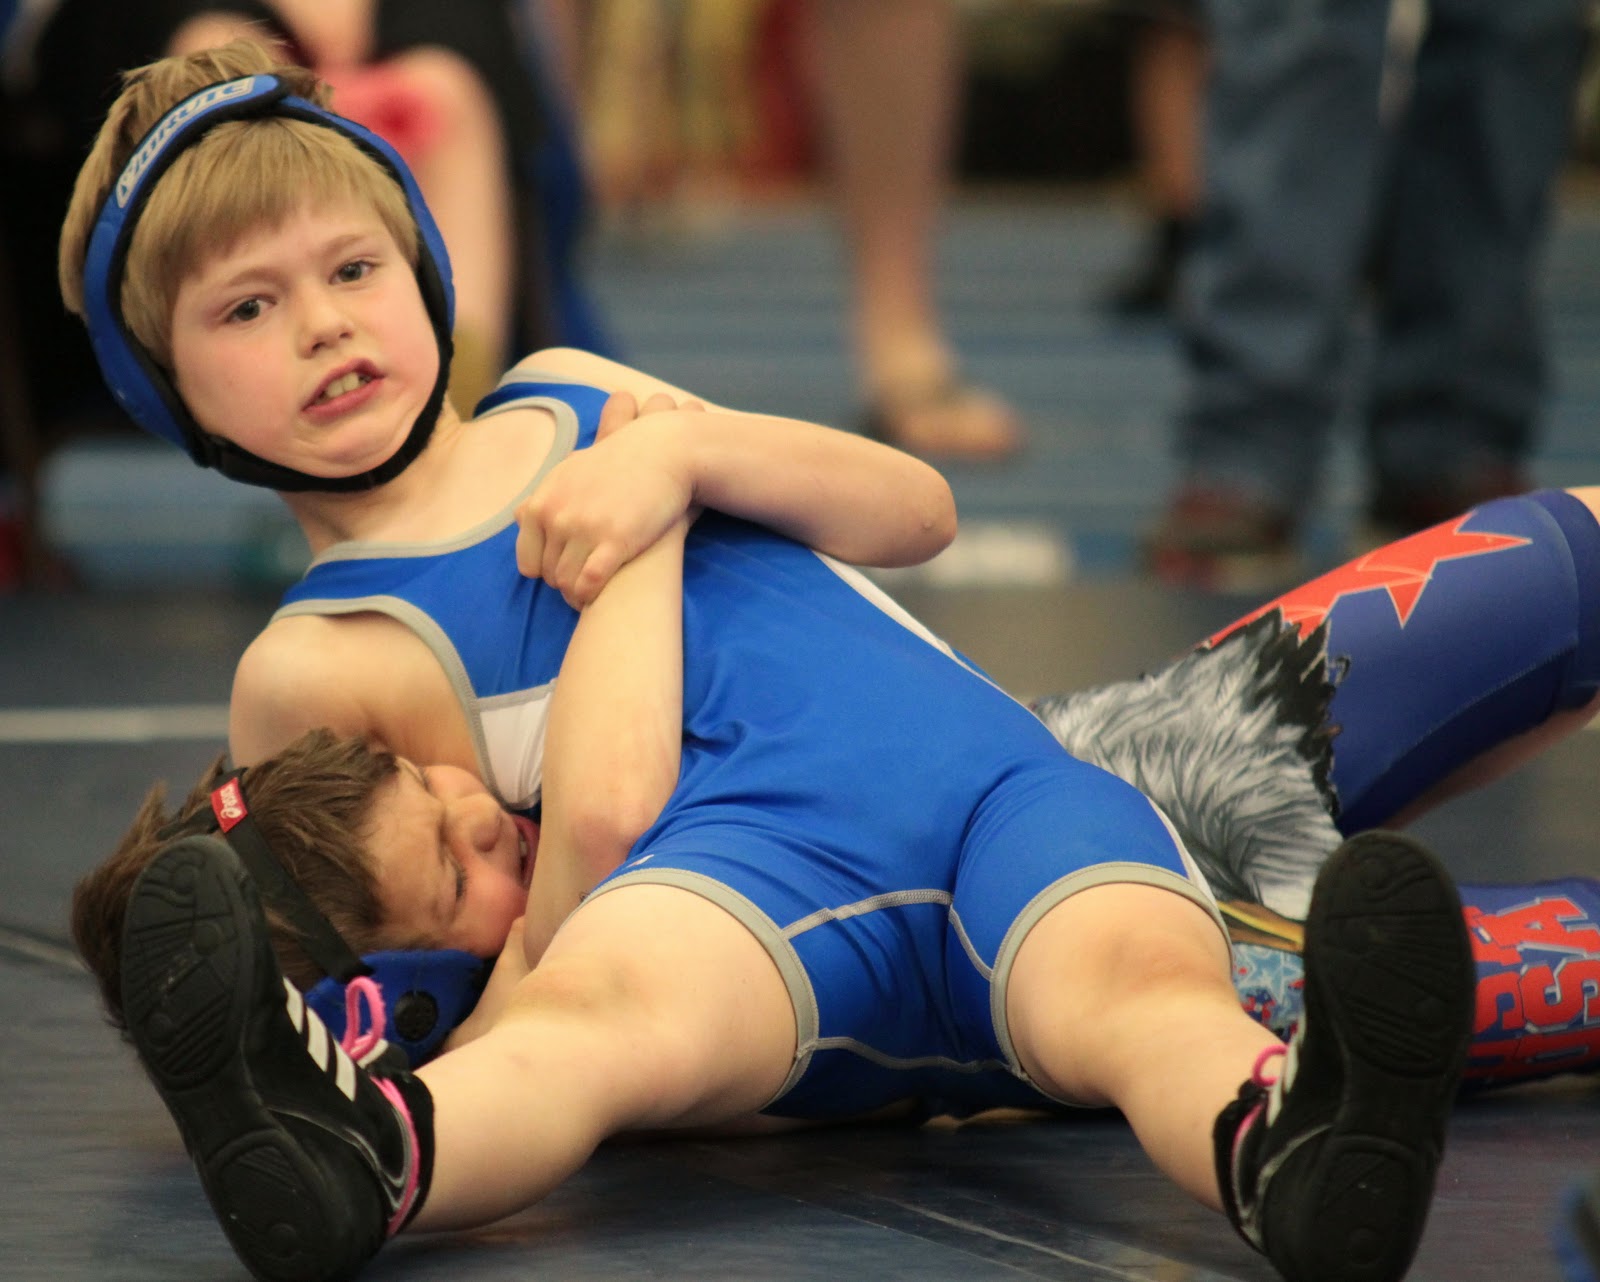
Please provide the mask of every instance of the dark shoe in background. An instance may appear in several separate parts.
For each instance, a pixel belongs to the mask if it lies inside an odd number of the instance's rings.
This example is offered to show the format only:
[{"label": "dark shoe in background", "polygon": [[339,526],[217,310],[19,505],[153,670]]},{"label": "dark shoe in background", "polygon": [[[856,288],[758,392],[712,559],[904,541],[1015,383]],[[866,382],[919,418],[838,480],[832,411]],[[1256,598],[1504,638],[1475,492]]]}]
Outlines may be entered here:
[{"label": "dark shoe in background", "polygon": [[1379,480],[1364,515],[1352,537],[1350,552],[1357,555],[1459,516],[1483,502],[1527,493],[1537,487],[1521,467],[1506,464],[1482,468],[1436,484],[1417,486]]},{"label": "dark shoe in background", "polygon": [[1223,593],[1266,592],[1290,586],[1304,575],[1295,522],[1287,511],[1223,489],[1189,485],[1178,489],[1155,526],[1141,540],[1140,560],[1143,571],[1166,585]]},{"label": "dark shoe in background", "polygon": [[1175,299],[1182,261],[1192,235],[1192,224],[1185,219],[1165,218],[1155,223],[1141,251],[1141,256],[1109,290],[1102,301],[1103,310],[1125,319],[1159,319],[1169,314]]}]

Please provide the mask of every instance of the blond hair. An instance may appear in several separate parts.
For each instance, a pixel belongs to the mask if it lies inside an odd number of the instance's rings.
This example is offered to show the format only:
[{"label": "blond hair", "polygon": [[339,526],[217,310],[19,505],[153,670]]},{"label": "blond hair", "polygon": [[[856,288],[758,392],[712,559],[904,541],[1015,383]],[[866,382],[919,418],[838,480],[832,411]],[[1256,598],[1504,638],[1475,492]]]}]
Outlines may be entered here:
[{"label": "blond hair", "polygon": [[[131,236],[118,304],[131,335],[162,365],[170,369],[170,330],[176,293],[185,277],[253,232],[281,226],[296,210],[346,201],[373,209],[415,268],[420,237],[403,189],[382,166],[347,137],[324,126],[280,116],[262,116],[220,123],[176,157],[150,194]],[[84,267],[89,241],[104,201],[143,136],[178,103],[212,84],[252,75],[275,74],[298,96],[326,107],[330,92],[308,69],[277,64],[264,47],[249,40],[239,40],[194,54],[163,59],[128,72],[76,180],[61,234],[58,268],[62,299],[73,314],[84,315]]]}]

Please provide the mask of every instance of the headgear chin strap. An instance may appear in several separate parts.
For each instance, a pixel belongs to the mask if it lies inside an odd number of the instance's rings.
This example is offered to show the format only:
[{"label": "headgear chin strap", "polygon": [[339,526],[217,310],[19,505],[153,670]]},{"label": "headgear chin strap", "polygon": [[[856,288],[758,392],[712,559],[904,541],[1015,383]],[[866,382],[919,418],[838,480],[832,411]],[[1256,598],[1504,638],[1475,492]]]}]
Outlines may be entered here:
[{"label": "headgear chin strap", "polygon": [[242,785],[243,767],[227,774],[211,792],[211,814],[202,813],[189,823],[171,826],[160,835],[166,840],[206,832],[218,833],[232,847],[265,900],[289,921],[299,935],[300,947],[326,975],[306,992],[306,1000],[336,1039],[345,1036],[347,1018],[346,986],[359,977],[372,977],[384,992],[385,1024],[383,1039],[404,1051],[414,1069],[436,1055],[447,1035],[473,1011],[492,968],[492,962],[460,950],[402,950],[374,952],[359,958],[300,886],[289,876],[251,816]]},{"label": "headgear chin strap", "polygon": [[[396,477],[425,448],[443,406],[453,348],[454,298],[447,250],[412,174],[397,152],[377,134],[295,95],[274,75],[258,75],[211,85],[174,106],[141,140],[106,198],[90,238],[84,269],[85,320],[104,380],[123,409],[145,429],[184,449],[199,466],[213,468],[232,479],[284,491],[350,492],[376,487]],[[416,277],[439,344],[440,369],[430,398],[398,451],[377,468],[349,477],[318,477],[274,464],[202,429],[195,421],[168,376],[128,330],[119,305],[127,255],[137,221],[152,190],[175,158],[220,122],[259,116],[281,116],[305,121],[342,133],[380,164],[400,184],[419,233]]]}]

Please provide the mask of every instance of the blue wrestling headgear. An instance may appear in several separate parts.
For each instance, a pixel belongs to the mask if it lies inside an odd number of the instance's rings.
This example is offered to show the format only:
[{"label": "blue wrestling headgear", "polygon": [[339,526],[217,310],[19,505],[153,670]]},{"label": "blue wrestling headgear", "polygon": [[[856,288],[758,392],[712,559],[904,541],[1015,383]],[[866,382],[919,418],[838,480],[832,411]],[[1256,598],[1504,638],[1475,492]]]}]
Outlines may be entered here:
[{"label": "blue wrestling headgear", "polygon": [[492,967],[492,962],[460,950],[379,951],[359,958],[281,864],[250,814],[242,786],[243,767],[226,774],[212,791],[210,813],[202,812],[187,823],[172,824],[160,834],[164,840],[216,832],[231,847],[255,883],[263,901],[287,919],[299,935],[300,948],[326,975],[306,992],[306,1000],[335,1037],[344,1038],[347,1020],[346,986],[363,977],[376,981],[384,996],[385,1026],[380,1036],[406,1054],[413,1068],[433,1057],[449,1033],[473,1011]]},{"label": "blue wrestling headgear", "polygon": [[[447,250],[413,177],[398,153],[377,135],[292,93],[276,76],[257,75],[211,85],[175,106],[141,139],[106,198],[90,238],[84,268],[85,321],[104,379],[122,408],[145,429],[181,447],[199,465],[213,468],[232,479],[285,491],[355,491],[383,484],[404,470],[426,445],[443,404],[452,353],[454,299]],[[431,396],[399,451],[379,467],[354,477],[315,477],[269,462],[199,428],[167,375],[128,330],[119,305],[124,272],[133,232],[148,196],[177,156],[221,122],[258,116],[284,116],[339,131],[380,164],[401,186],[419,232],[417,279],[438,339],[441,367]]]}]

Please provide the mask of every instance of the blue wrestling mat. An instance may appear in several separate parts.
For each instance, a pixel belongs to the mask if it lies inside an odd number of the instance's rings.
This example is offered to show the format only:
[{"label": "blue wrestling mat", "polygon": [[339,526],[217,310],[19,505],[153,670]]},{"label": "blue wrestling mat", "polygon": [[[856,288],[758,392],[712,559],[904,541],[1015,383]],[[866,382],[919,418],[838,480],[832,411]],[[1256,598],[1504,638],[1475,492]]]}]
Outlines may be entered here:
[{"label": "blue wrestling mat", "polygon": [[[185,787],[218,750],[232,659],[270,608],[263,597],[220,592],[16,600],[0,603],[0,814],[0,1018],[8,1032],[0,1070],[0,1274],[10,1282],[160,1282],[246,1278],[209,1212],[171,1122],[132,1057],[102,1022],[93,989],[66,947],[65,904],[74,879],[113,844],[148,784],[159,776]],[[1119,1118],[1088,1114],[1064,1120],[991,1119],[905,1130],[861,1128],[735,1141],[678,1140],[612,1145],[542,1205],[479,1233],[409,1241],[384,1256],[368,1276],[410,1282],[510,1282],[534,1276],[581,1282],[647,1277],[677,1282],[830,1282],[841,1277],[930,1282],[1270,1282],[1273,1273],[1214,1215],[1191,1203],[1154,1171]],[[1551,1235],[1565,1190],[1600,1165],[1594,1080],[1567,1079],[1480,1096],[1457,1108],[1431,1219],[1410,1282],[1563,1282]],[[1102,682],[1161,659],[1175,636],[1202,636],[1238,613],[1233,602],[1173,599],[1133,583],[1089,583],[1062,589],[913,589],[901,594],[929,623],[1017,689]],[[1600,776],[1600,734],[1583,733],[1496,788],[1453,804],[1419,829],[1464,880],[1533,880],[1593,867],[1593,780]]]}]

